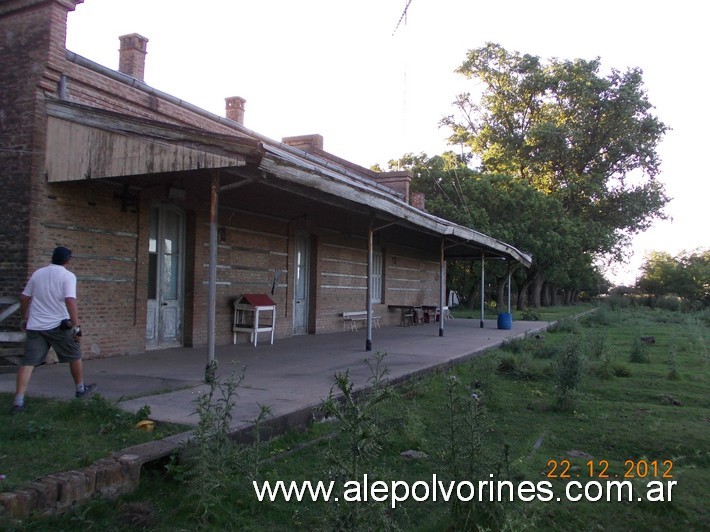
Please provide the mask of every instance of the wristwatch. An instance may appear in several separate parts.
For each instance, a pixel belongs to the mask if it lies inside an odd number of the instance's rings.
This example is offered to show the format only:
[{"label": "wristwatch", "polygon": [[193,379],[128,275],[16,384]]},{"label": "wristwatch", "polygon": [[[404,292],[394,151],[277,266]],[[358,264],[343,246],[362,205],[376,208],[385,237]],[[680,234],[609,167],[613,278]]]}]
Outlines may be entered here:
[{"label": "wristwatch", "polygon": [[81,337],[82,335],[81,326],[79,325],[72,327],[72,331],[74,336],[77,337]]}]

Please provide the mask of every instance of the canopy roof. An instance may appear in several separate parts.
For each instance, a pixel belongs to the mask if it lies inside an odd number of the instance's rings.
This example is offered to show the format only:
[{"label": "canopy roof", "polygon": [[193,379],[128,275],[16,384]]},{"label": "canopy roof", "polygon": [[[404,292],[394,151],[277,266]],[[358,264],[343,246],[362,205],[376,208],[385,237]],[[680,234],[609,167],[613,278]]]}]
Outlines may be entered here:
[{"label": "canopy roof", "polygon": [[[369,178],[367,171],[357,172],[357,166],[339,164],[338,158],[309,153],[253,132],[234,122],[214,115],[215,121],[234,130],[231,135],[146,119],[47,97],[48,122],[46,174],[50,182],[108,179],[139,187],[167,180],[176,175],[188,176],[191,182],[209,186],[211,172],[220,171],[223,191],[239,187],[241,201],[253,194],[250,204],[266,209],[275,204],[274,199],[287,194],[309,202],[316,201],[338,211],[344,210],[366,217],[374,231],[395,228],[443,240],[446,258],[498,258],[517,261],[526,267],[531,266],[531,256],[500,240],[425,212],[406,203],[399,194]],[[291,202],[284,198],[280,203],[286,216]]]}]

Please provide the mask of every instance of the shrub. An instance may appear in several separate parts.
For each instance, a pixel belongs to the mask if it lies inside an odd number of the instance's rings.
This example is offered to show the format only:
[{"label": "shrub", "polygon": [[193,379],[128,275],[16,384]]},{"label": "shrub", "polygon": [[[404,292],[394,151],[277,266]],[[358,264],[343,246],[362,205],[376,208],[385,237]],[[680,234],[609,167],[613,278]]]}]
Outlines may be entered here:
[{"label": "shrub", "polygon": [[634,301],[629,297],[622,295],[613,295],[605,299],[605,302],[612,310],[629,308],[630,306],[634,305]]},{"label": "shrub", "polygon": [[559,321],[556,325],[549,329],[550,332],[555,333],[575,333],[579,331],[580,326],[576,320],[566,319]]},{"label": "shrub", "polygon": [[540,317],[539,313],[537,313],[531,310],[525,310],[521,315],[521,319],[524,321],[539,321]]},{"label": "shrub", "polygon": [[655,306],[658,308],[676,312],[682,311],[686,305],[684,304],[684,300],[680,297],[676,295],[672,294],[668,294],[656,298],[655,302]]},{"label": "shrub", "polygon": [[627,366],[622,363],[614,362],[611,366],[614,377],[624,378],[628,378],[632,375],[631,371]]}]

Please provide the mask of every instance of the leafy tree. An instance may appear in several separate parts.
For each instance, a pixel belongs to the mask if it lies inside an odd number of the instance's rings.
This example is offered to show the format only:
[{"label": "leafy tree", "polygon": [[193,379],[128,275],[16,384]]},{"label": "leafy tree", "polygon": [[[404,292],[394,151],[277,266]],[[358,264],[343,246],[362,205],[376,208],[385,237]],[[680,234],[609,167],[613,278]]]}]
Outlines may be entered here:
[{"label": "leafy tree", "polygon": [[683,252],[674,257],[665,252],[652,252],[646,257],[641,269],[641,275],[637,281],[637,287],[646,293],[658,296],[672,293],[691,301],[701,301],[706,305],[710,304],[710,249]]},{"label": "leafy tree", "polygon": [[[542,280],[561,285],[572,286],[572,279],[581,280],[591,265],[591,258],[582,247],[584,229],[572,218],[568,216],[559,200],[538,190],[526,182],[504,174],[482,174],[466,166],[466,159],[449,152],[429,159],[424,153],[417,156],[407,154],[398,160],[389,162],[390,168],[409,169],[413,175],[412,189],[426,193],[428,211],[498,238],[533,254],[533,266],[525,272],[520,272],[514,277],[518,290],[518,309],[526,306],[523,298],[528,286],[533,285],[533,304],[538,307],[541,303]],[[474,304],[474,296],[480,285],[480,263],[454,264],[449,271],[449,279],[455,282]],[[492,262],[486,266],[486,278],[496,279],[497,302],[503,301],[503,285],[513,265]]]},{"label": "leafy tree", "polygon": [[536,189],[557,199],[567,214],[584,225],[582,250],[597,254],[619,253],[630,235],[648,228],[655,218],[664,218],[662,210],[668,199],[661,184],[655,180],[660,163],[656,148],[668,128],[654,116],[643,87],[641,70],[636,68],[621,72],[613,70],[605,77],[600,74],[600,59],[566,61],[553,59],[544,64],[539,57],[508,52],[498,44],[490,43],[483,47],[471,50],[458,72],[481,83],[482,95],[477,103],[470,93],[460,94],[454,103],[458,113],[442,119],[442,123],[452,128],[451,142],[466,145],[479,157],[482,171],[508,174],[528,183]]}]

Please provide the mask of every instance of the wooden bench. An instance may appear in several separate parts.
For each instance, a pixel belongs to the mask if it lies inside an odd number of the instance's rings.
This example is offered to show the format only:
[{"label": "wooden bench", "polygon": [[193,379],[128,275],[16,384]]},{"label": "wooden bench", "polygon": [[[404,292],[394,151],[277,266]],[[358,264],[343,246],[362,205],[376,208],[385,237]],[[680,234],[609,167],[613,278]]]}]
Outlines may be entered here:
[{"label": "wooden bench", "polygon": [[[367,311],[348,311],[342,313],[344,331],[350,324],[350,331],[357,331],[357,323],[361,321],[367,321]],[[373,315],[372,318],[375,328],[380,328],[380,316]]]}]

